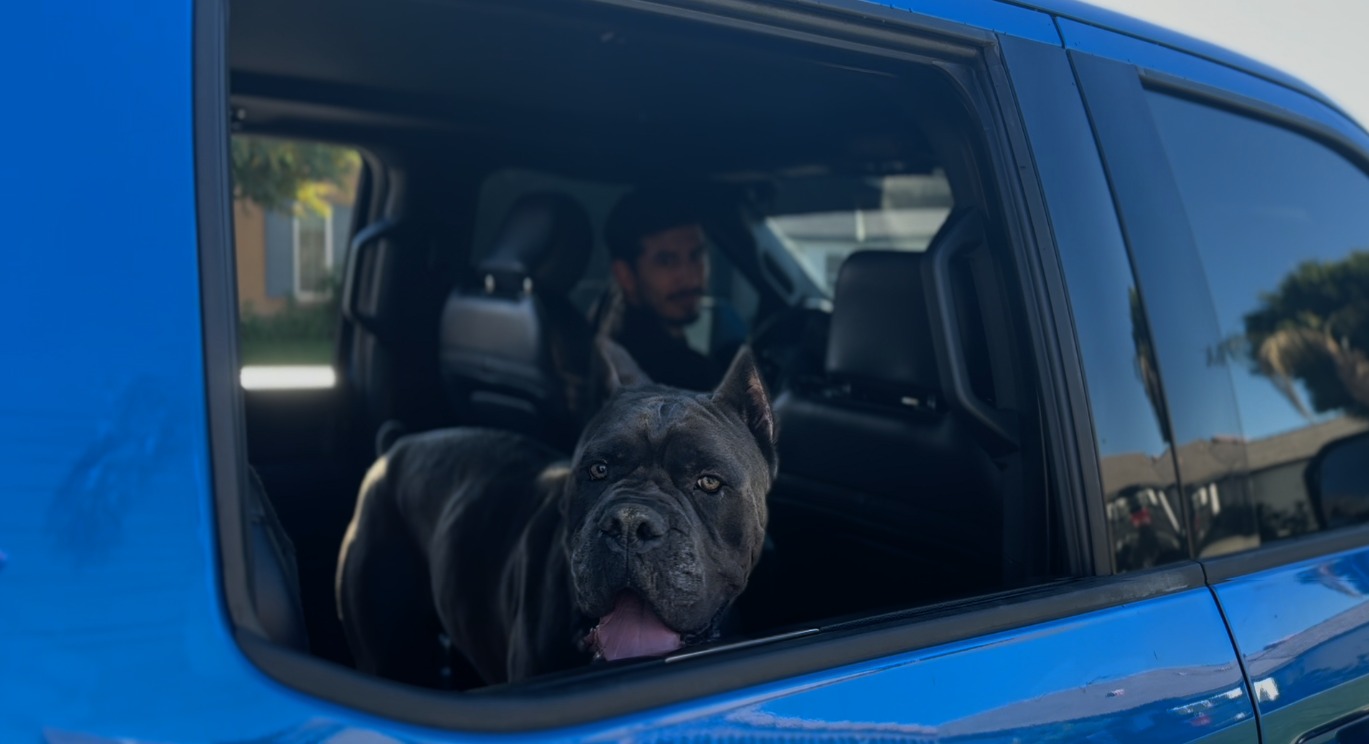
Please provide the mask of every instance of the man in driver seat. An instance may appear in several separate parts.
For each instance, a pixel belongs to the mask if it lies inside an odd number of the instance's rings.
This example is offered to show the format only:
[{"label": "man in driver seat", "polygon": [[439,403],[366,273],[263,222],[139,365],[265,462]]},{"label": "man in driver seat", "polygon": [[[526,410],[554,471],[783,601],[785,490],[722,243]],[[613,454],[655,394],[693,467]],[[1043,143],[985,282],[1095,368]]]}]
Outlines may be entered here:
[{"label": "man in driver seat", "polygon": [[626,195],[611,212],[605,227],[605,239],[612,259],[611,270],[622,300],[608,326],[610,336],[628,351],[643,371],[656,383],[698,391],[710,390],[720,381],[722,372],[712,359],[692,349],[686,341],[685,328],[699,319],[708,276],[707,245],[698,201],[683,189],[642,189]]}]

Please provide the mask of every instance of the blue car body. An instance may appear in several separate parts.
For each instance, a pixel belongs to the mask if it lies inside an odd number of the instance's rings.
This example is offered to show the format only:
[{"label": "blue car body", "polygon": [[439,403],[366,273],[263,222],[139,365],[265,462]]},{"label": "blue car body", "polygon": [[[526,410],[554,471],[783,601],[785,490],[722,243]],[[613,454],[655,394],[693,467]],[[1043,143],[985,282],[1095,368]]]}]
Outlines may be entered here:
[{"label": "blue car body", "polygon": [[[1145,572],[1076,578],[1017,599],[845,639],[854,662],[806,669],[740,689],[563,725],[538,719],[521,732],[495,732],[390,718],[286,685],[249,658],[225,595],[211,444],[211,396],[234,380],[231,359],[217,358],[206,336],[204,275],[232,265],[204,266],[204,215],[196,201],[207,177],[196,151],[225,130],[198,115],[224,74],[196,56],[217,53],[200,16],[222,12],[217,3],[171,0],[137,10],[116,4],[12,3],[0,11],[10,39],[0,50],[11,108],[2,127],[9,141],[0,309],[9,362],[3,366],[0,467],[9,480],[0,495],[0,742],[637,740],[1064,741],[1304,741],[1355,724],[1369,700],[1369,533],[1354,529],[1265,550],[1255,562],[1190,560]],[[833,14],[872,14],[897,30],[924,27],[979,39],[1007,77],[1025,137],[1018,153],[1038,174],[1022,197],[1045,206],[1043,276],[1068,290],[1055,310],[1080,348],[1103,343],[1117,331],[1093,307],[1104,294],[1132,281],[1125,244],[1136,241],[1143,215],[1127,220],[1126,152],[1098,127],[1126,102],[1104,84],[1108,75],[1152,76],[1254,99],[1368,154],[1369,136],[1315,92],[1272,69],[1151,27],[1073,3],[937,2],[837,3]],[[1075,359],[1091,394],[1129,374],[1079,351]],[[383,700],[387,690],[351,683]],[[1103,72],[1076,71],[1094,59]]]}]

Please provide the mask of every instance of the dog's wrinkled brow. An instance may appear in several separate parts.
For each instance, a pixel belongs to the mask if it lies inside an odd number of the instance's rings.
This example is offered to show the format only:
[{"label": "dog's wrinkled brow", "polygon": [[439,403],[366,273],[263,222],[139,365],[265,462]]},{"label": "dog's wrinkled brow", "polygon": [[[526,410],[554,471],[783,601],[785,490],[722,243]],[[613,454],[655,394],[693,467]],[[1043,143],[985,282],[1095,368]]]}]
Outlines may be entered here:
[{"label": "dog's wrinkled brow", "polygon": [[673,396],[663,396],[654,401],[654,405],[647,405],[642,407],[639,419],[639,423],[645,435],[653,440],[657,440],[683,417],[689,408],[684,400]]}]

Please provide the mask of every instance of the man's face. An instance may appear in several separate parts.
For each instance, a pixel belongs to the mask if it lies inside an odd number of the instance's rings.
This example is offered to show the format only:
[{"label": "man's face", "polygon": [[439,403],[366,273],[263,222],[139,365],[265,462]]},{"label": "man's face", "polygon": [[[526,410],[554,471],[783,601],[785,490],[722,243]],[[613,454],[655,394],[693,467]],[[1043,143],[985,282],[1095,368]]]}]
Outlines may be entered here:
[{"label": "man's face", "polygon": [[614,273],[629,303],[650,309],[668,326],[685,326],[698,319],[708,275],[707,251],[703,230],[698,224],[693,224],[668,229],[642,238],[643,251],[631,266],[621,261],[614,261]]}]

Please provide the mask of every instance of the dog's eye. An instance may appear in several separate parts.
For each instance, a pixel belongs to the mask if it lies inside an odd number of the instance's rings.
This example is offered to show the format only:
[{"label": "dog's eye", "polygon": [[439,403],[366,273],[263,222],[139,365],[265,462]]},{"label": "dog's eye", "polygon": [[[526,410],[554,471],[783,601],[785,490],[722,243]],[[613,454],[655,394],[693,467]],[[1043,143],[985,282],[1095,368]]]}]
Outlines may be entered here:
[{"label": "dog's eye", "polygon": [[607,477],[608,473],[608,466],[602,462],[598,462],[591,464],[588,470],[589,475],[592,480],[601,480]]},{"label": "dog's eye", "polygon": [[716,493],[722,486],[721,480],[715,476],[709,475],[704,475],[698,479],[697,484],[700,489],[708,493]]}]

